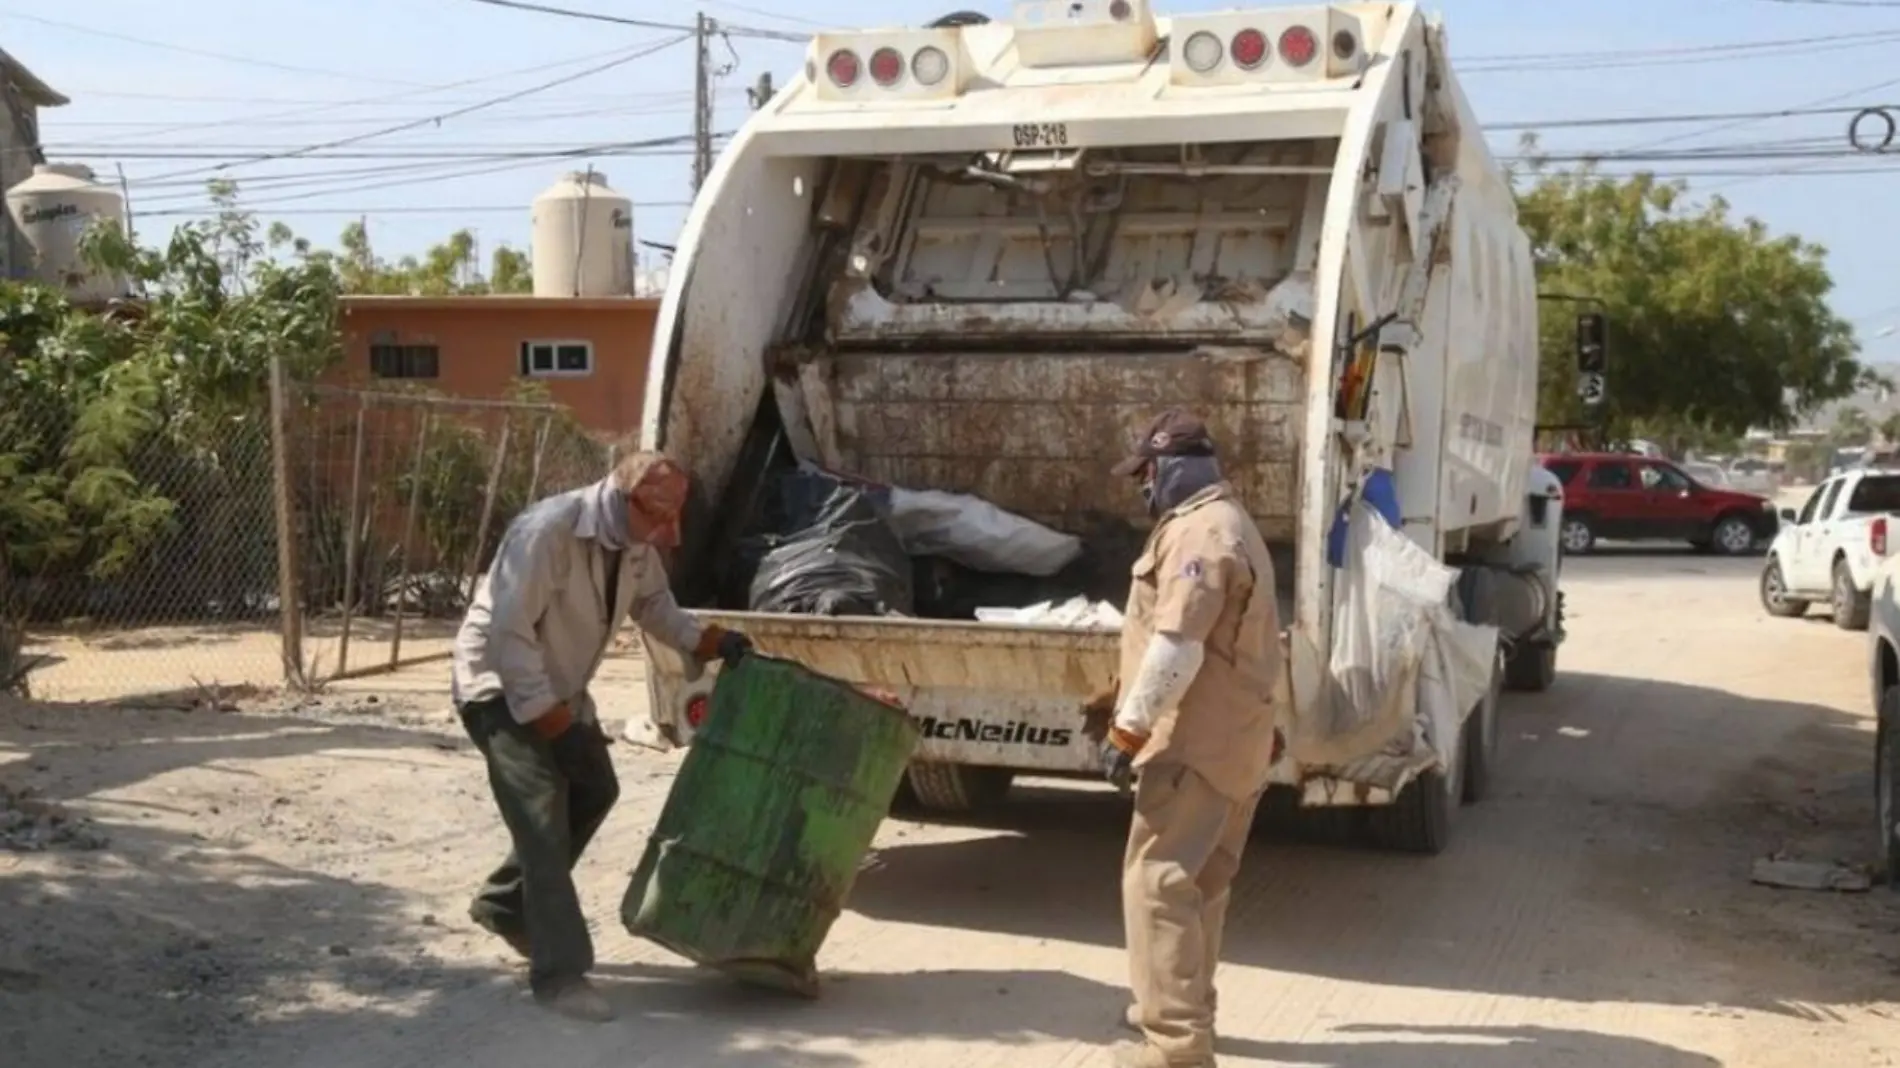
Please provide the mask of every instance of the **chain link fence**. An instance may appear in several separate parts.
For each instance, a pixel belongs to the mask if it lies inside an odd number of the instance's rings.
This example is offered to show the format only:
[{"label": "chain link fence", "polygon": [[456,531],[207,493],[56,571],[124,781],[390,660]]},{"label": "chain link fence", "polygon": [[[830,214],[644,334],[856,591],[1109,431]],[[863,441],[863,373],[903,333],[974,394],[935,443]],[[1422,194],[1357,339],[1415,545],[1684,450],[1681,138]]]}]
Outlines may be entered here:
[{"label": "chain link fence", "polygon": [[599,480],[611,466],[612,449],[587,432],[565,410],[553,404],[455,399],[418,392],[369,392],[322,386],[298,388],[289,423],[288,493],[294,518],[297,599],[303,607],[296,660],[309,682],[370,674],[447,656],[459,622],[509,523],[534,500]]},{"label": "chain link fence", "polygon": [[15,409],[0,415],[0,481],[7,495],[6,559],[0,561],[0,676],[0,689],[25,690],[40,698],[76,701],[219,694],[227,687],[280,685],[284,676],[279,621],[270,421],[262,416],[129,418],[117,426],[100,417]]},{"label": "chain link fence", "polygon": [[0,490],[12,496],[0,517],[0,688],[61,701],[222,701],[234,690],[320,683],[447,657],[456,627],[509,522],[532,501],[597,480],[610,468],[614,452],[555,404],[452,399],[420,392],[371,392],[280,382],[270,411],[212,421],[166,422],[164,431],[114,436],[22,411],[0,412]]}]

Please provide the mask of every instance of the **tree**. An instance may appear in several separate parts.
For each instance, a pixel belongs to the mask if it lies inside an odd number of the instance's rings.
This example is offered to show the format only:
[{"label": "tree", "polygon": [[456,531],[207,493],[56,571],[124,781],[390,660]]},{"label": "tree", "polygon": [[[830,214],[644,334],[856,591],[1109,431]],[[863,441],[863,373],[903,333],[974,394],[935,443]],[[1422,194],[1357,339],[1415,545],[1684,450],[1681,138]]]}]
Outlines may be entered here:
[{"label": "tree", "polygon": [[504,244],[494,250],[486,276],[477,267],[477,240],[471,230],[458,230],[420,256],[405,256],[391,262],[376,255],[365,226],[359,222],[346,225],[339,239],[338,269],[346,292],[362,294],[443,296],[447,295],[532,292],[532,281],[527,255]]},{"label": "tree", "polygon": [[1836,415],[1832,435],[1835,444],[1843,446],[1865,446],[1870,440],[1874,430],[1866,414],[1862,409],[1850,405],[1839,410]]},{"label": "tree", "polygon": [[[1692,201],[1685,186],[1642,174],[1627,178],[1604,176],[1590,166],[1554,171],[1535,162],[1536,140],[1527,138],[1528,171],[1517,176],[1520,221],[1530,238],[1541,292],[1583,296],[1607,315],[1610,328],[1609,391],[1604,413],[1613,432],[1624,433],[1639,424],[1666,440],[1737,435],[1753,427],[1785,427],[1820,404],[1850,395],[1866,377],[1852,330],[1826,303],[1833,286],[1822,248],[1791,236],[1774,237],[1758,219],[1735,219],[1721,197]],[[1543,303],[1540,422],[1573,423],[1584,419],[1574,394],[1574,338],[1570,304]]]},{"label": "tree", "polygon": [[1880,434],[1884,442],[1889,445],[1900,444],[1900,412],[1895,412],[1886,416],[1879,425]]}]

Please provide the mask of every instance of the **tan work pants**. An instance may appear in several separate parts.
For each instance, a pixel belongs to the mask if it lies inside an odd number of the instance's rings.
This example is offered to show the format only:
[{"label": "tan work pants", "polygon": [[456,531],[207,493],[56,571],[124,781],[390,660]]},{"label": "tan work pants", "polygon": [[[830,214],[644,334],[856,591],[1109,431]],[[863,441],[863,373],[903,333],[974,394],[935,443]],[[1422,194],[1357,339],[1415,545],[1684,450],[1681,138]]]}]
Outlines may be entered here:
[{"label": "tan work pants", "polygon": [[1259,796],[1238,803],[1216,790],[1198,773],[1182,765],[1155,765],[1141,770],[1123,872],[1123,905],[1136,1011],[1146,1039],[1173,1063],[1194,1064],[1211,1060],[1215,1005],[1214,980],[1233,879],[1238,871]]}]

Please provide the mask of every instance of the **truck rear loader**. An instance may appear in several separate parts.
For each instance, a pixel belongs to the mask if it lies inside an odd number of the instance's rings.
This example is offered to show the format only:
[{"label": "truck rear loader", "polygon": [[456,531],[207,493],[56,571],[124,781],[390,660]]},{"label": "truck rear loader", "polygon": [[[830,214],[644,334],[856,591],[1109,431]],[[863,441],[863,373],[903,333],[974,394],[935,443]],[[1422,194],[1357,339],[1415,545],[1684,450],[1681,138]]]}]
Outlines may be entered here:
[{"label": "truck rear loader", "polygon": [[[1295,744],[1273,780],[1305,806],[1363,806],[1376,837],[1392,849],[1441,850],[1458,805],[1482,796],[1497,746],[1496,690],[1548,688],[1562,631],[1557,581],[1560,492],[1531,455],[1539,362],[1533,260],[1511,194],[1447,61],[1444,30],[1409,3],[1346,3],[1157,17],[1145,0],[1018,2],[1007,22],[961,13],[924,28],[819,33],[801,74],[753,115],[724,150],[695,201],[677,247],[652,354],[641,440],[681,460],[696,482],[674,583],[687,606],[821,672],[893,693],[926,728],[907,788],[927,808],[962,811],[997,802],[1015,777],[1095,774],[1097,754],[1078,711],[1117,671],[1116,634],[943,619],[770,615],[713,607],[711,575],[731,552],[732,528],[762,492],[762,472],[792,459],[898,486],[973,494],[1065,532],[1151,524],[1135,489],[1108,470],[1157,410],[1178,405],[1203,416],[1219,444],[1224,468],[1273,550],[1287,659],[1277,698],[1296,720],[1338,688],[1327,681],[1342,579],[1329,543],[1346,506],[1383,485],[1391,525],[1457,574],[1456,612],[1499,631],[1490,692],[1461,713],[1456,737],[1432,738],[1426,759],[1385,750],[1315,764]],[[629,739],[660,748],[690,744],[713,679],[647,641],[650,717],[629,725]],[[1118,560],[1123,587],[1140,538]]]}]

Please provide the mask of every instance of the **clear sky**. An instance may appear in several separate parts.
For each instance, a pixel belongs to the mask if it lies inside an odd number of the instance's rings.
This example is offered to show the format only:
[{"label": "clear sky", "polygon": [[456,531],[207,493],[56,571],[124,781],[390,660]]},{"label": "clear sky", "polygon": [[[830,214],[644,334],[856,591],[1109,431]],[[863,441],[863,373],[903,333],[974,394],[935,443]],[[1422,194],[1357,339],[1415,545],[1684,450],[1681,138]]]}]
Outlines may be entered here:
[{"label": "clear sky", "polygon": [[[555,159],[548,154],[597,145],[683,136],[691,131],[692,48],[684,43],[571,82],[435,123],[436,116],[588,70],[675,34],[496,8],[468,0],[94,0],[82,6],[0,0],[0,44],[74,102],[42,113],[52,158],[89,162],[107,176],[123,167],[144,234],[201,204],[198,182],[215,174],[238,179],[259,212],[324,243],[360,215],[381,252],[414,252],[460,226],[475,227],[483,244],[526,245],[529,201],[562,172],[593,164],[636,203],[637,236],[670,242],[689,196],[689,160],[682,150]],[[1517,124],[1638,115],[1693,115],[1900,102],[1900,5],[1866,0],[1445,0],[1440,5],[1464,83],[1501,153],[1515,152]],[[1690,174],[1693,188],[1721,192],[1741,211],[1827,246],[1838,287],[1836,309],[1860,328],[1870,360],[1900,360],[1900,321],[1898,152],[1891,159],[1705,160],[1648,164],[1658,172]],[[1549,150],[1624,150],[1668,139],[1667,149],[1783,150],[1796,138],[1844,148],[1848,115],[1824,114],[1766,120],[1574,127],[1545,133]],[[802,33],[818,26],[916,25],[960,7],[1005,14],[1002,0],[886,0],[873,6],[840,0],[705,2],[703,11],[732,25]],[[737,62],[718,94],[719,129],[744,119],[747,87],[768,70],[783,84],[803,57],[803,45],[739,38],[719,58]],[[691,23],[694,5],[646,0],[547,0],[560,6],[670,23]],[[376,158],[224,163],[359,136],[410,122],[418,126],[341,148]],[[1205,0],[1160,0],[1161,12],[1239,7]]]}]

